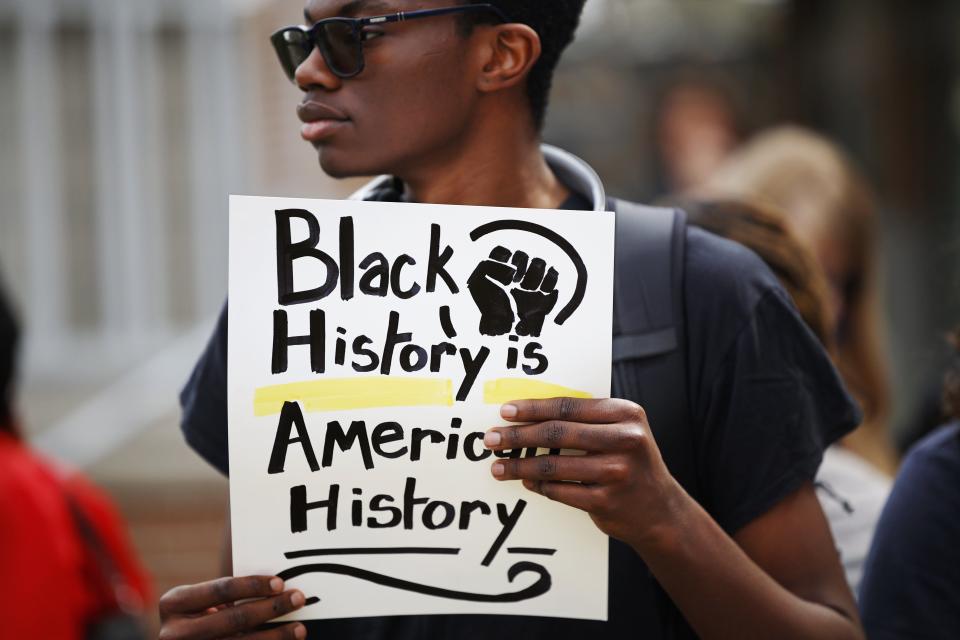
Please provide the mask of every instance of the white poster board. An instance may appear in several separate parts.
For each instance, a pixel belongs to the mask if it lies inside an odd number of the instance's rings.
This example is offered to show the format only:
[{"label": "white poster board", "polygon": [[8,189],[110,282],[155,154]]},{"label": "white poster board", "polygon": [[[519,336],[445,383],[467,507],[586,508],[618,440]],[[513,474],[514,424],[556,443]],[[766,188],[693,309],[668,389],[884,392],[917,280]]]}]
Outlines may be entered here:
[{"label": "white poster board", "polygon": [[279,575],[306,594],[311,604],[285,619],[319,619],[391,615],[480,613],[606,620],[607,612],[608,541],[586,514],[528,491],[518,482],[497,482],[489,471],[495,457],[481,443],[484,431],[503,424],[498,408],[508,400],[562,396],[608,397],[610,390],[614,215],[603,213],[231,196],[230,204],[229,371],[229,453],[234,574]]}]

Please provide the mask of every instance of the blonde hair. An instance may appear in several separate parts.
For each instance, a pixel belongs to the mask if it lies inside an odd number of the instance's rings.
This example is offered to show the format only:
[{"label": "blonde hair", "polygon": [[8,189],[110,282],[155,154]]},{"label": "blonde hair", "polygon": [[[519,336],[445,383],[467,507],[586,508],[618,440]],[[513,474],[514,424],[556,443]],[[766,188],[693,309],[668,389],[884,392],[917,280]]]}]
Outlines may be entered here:
[{"label": "blonde hair", "polygon": [[813,229],[813,236],[803,237],[817,254],[818,239],[828,238],[841,244],[845,258],[851,267],[842,287],[842,295],[847,313],[834,343],[836,364],[848,387],[863,407],[865,418],[862,426],[843,441],[847,447],[880,469],[890,473],[896,471],[897,457],[889,438],[890,392],[888,357],[884,343],[877,271],[876,240],[876,204],[866,181],[843,151],[827,139],[798,127],[779,127],[758,135],[730,157],[702,189],[704,193],[746,198],[766,203],[782,211],[795,228]]}]

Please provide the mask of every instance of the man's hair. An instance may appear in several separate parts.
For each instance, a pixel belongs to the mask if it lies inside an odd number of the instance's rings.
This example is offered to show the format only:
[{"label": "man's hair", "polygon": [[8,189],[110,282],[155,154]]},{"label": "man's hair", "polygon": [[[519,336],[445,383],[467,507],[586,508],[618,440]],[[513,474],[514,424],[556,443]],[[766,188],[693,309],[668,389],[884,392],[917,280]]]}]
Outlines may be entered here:
[{"label": "man's hair", "polygon": [[[564,50],[573,41],[586,0],[486,0],[499,9],[513,22],[525,24],[536,31],[541,41],[542,53],[529,75],[527,89],[535,127],[540,131],[544,123],[554,72]],[[483,12],[472,12],[462,17],[465,33],[469,34],[475,24],[497,23],[496,18]],[[469,4],[472,0],[461,0],[459,4]]]},{"label": "man's hair", "polygon": [[13,417],[12,400],[15,375],[18,338],[18,327],[13,311],[6,298],[3,289],[0,287],[0,431],[13,428],[12,421]]}]

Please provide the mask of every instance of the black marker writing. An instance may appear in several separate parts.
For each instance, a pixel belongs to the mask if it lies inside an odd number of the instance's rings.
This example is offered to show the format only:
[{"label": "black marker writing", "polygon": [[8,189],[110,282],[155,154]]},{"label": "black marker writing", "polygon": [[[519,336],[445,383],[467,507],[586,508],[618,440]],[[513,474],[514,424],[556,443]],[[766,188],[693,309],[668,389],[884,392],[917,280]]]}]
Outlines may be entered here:
[{"label": "black marker writing", "polygon": [[[277,278],[278,301],[280,305],[287,306],[315,302],[326,298],[339,286],[342,300],[351,300],[355,294],[355,234],[353,217],[345,216],[339,220],[338,252],[339,261],[319,247],[321,240],[321,225],[316,216],[305,209],[275,210],[276,230]],[[406,254],[399,255],[391,263],[385,255],[375,251],[362,259],[359,266],[362,273],[359,280],[360,293],[367,296],[384,297],[391,293],[399,299],[409,299],[419,294],[424,289],[414,275],[418,263],[415,258]],[[435,292],[438,278],[444,282],[451,294],[459,293],[459,288],[447,270],[446,265],[455,253],[451,246],[442,246],[440,225],[432,225],[424,277],[428,294]],[[294,263],[299,260],[316,260],[323,266],[322,283],[312,283],[314,287],[299,289],[294,282]],[[298,242],[292,242],[292,224],[294,220],[302,220],[307,224],[308,232],[307,238]]]},{"label": "black marker writing", "polygon": [[[379,342],[366,335],[351,337],[346,327],[337,327],[334,336],[328,336],[327,317],[323,310],[315,309],[310,312],[309,331],[302,335],[291,335],[287,311],[282,309],[274,311],[271,370],[274,375],[288,371],[291,346],[308,346],[311,370],[316,373],[329,372],[328,351],[333,353],[333,365],[348,366],[357,373],[370,373],[378,371],[382,376],[390,375],[399,369],[407,373],[429,372],[436,373],[441,371],[445,358],[455,358],[459,362],[462,374],[456,393],[456,401],[466,401],[492,351],[486,345],[474,350],[445,341],[432,344],[417,344],[414,331],[405,329],[400,312],[392,311],[388,314],[385,332]],[[543,348],[537,343],[529,343],[524,350],[525,363],[522,369],[529,375],[537,375],[544,372],[550,363],[539,350]],[[328,338],[332,343],[328,349],[327,343]]]},{"label": "black marker writing", "polygon": [[[512,506],[505,503],[497,503],[492,506],[481,500],[464,500],[456,504],[417,494],[417,479],[409,476],[405,481],[402,497],[384,493],[376,494],[367,502],[361,489],[352,489],[353,498],[349,507],[350,521],[353,527],[386,528],[401,527],[406,530],[421,527],[431,531],[447,528],[455,524],[461,530],[469,529],[475,516],[488,517],[495,513],[501,528],[482,561],[483,566],[489,566],[516,526],[527,504],[526,500],[518,499]],[[309,514],[314,511],[325,515],[325,526],[327,531],[336,530],[340,523],[341,484],[328,485],[326,496],[314,501],[308,500],[306,485],[297,485],[290,489],[290,533],[302,533],[309,530]],[[387,519],[381,519],[380,514],[389,514]],[[367,511],[372,514],[364,518]]]},{"label": "black marker writing", "polygon": [[276,574],[285,582],[300,576],[312,573],[325,573],[349,576],[376,584],[429,596],[465,601],[495,603],[507,603],[524,601],[547,593],[552,585],[551,575],[544,567],[536,563],[524,561],[513,564],[508,571],[508,581],[512,583],[522,573],[533,573],[538,576],[537,580],[529,586],[518,591],[495,594],[480,594],[420,584],[412,581],[397,578],[358,568],[340,564],[323,563],[295,566]]}]

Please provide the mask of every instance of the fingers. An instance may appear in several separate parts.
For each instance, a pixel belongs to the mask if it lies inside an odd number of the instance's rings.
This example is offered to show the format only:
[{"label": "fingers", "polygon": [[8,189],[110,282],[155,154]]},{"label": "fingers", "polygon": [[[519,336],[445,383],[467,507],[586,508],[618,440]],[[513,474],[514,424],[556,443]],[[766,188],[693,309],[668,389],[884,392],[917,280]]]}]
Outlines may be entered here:
[{"label": "fingers", "polygon": [[545,293],[550,293],[555,290],[559,277],[558,271],[552,267],[548,269],[545,261],[540,258],[531,259],[526,252],[520,251],[512,252],[504,246],[496,246],[491,252],[488,260],[484,262],[485,268],[485,275],[503,284],[518,283],[521,289],[529,291],[535,291],[539,290]]},{"label": "fingers", "polygon": [[516,425],[491,429],[484,435],[484,443],[486,447],[495,451],[532,448],[555,449],[571,449],[592,452],[624,452],[645,447],[645,440],[649,437],[645,427],[638,424],[589,424],[553,420],[529,425]]},{"label": "fingers", "polygon": [[540,290],[545,293],[550,293],[555,291],[559,276],[556,268],[550,267],[540,286]]},{"label": "fingers", "polygon": [[511,255],[511,251],[505,247],[501,246],[497,246],[491,251],[490,255],[490,259],[494,260],[498,262],[506,262],[510,259]]},{"label": "fingers", "polygon": [[222,578],[194,585],[176,587],[162,596],[159,604],[161,617],[178,614],[195,614],[211,608],[245,599],[269,597],[281,593],[284,587],[283,581],[279,578],[271,576],[247,576]]},{"label": "fingers", "polygon": [[546,264],[544,260],[539,258],[534,258],[530,263],[526,273],[520,284],[521,288],[533,291],[539,288],[544,278],[546,270]]},{"label": "fingers", "polygon": [[621,458],[603,455],[573,456],[544,455],[535,457],[500,460],[492,464],[491,473],[499,480],[570,481],[585,483],[603,483],[618,482],[624,480],[630,472]]},{"label": "fingers", "polygon": [[512,282],[514,275],[514,270],[511,265],[496,261],[489,260],[482,263],[485,267],[483,275],[498,282],[504,286],[508,285]]},{"label": "fingers", "polygon": [[528,255],[522,251],[515,252],[511,261],[516,270],[513,282],[518,282],[523,278],[527,270],[529,259]]},{"label": "fingers", "polygon": [[[181,638],[193,640],[212,640],[231,636],[244,632],[252,631],[261,625],[300,608],[305,604],[305,598],[301,592],[295,590],[268,598],[251,601],[221,610],[216,613],[200,617],[184,617],[166,624],[172,638]],[[282,633],[266,637],[289,638],[295,637],[295,628],[269,630]]]},{"label": "fingers", "polygon": [[550,482],[526,480],[523,483],[524,487],[549,499],[591,513],[597,510],[601,497],[598,488],[567,482]]},{"label": "fingers", "polygon": [[296,623],[292,623],[274,629],[253,633],[241,637],[250,640],[302,640],[307,637],[305,628],[302,624]]},{"label": "fingers", "polygon": [[598,399],[553,398],[538,400],[517,400],[503,406],[500,413],[503,418],[512,422],[541,422],[555,420],[599,424],[634,421],[646,424],[646,414],[640,406],[630,401],[614,398]]}]

